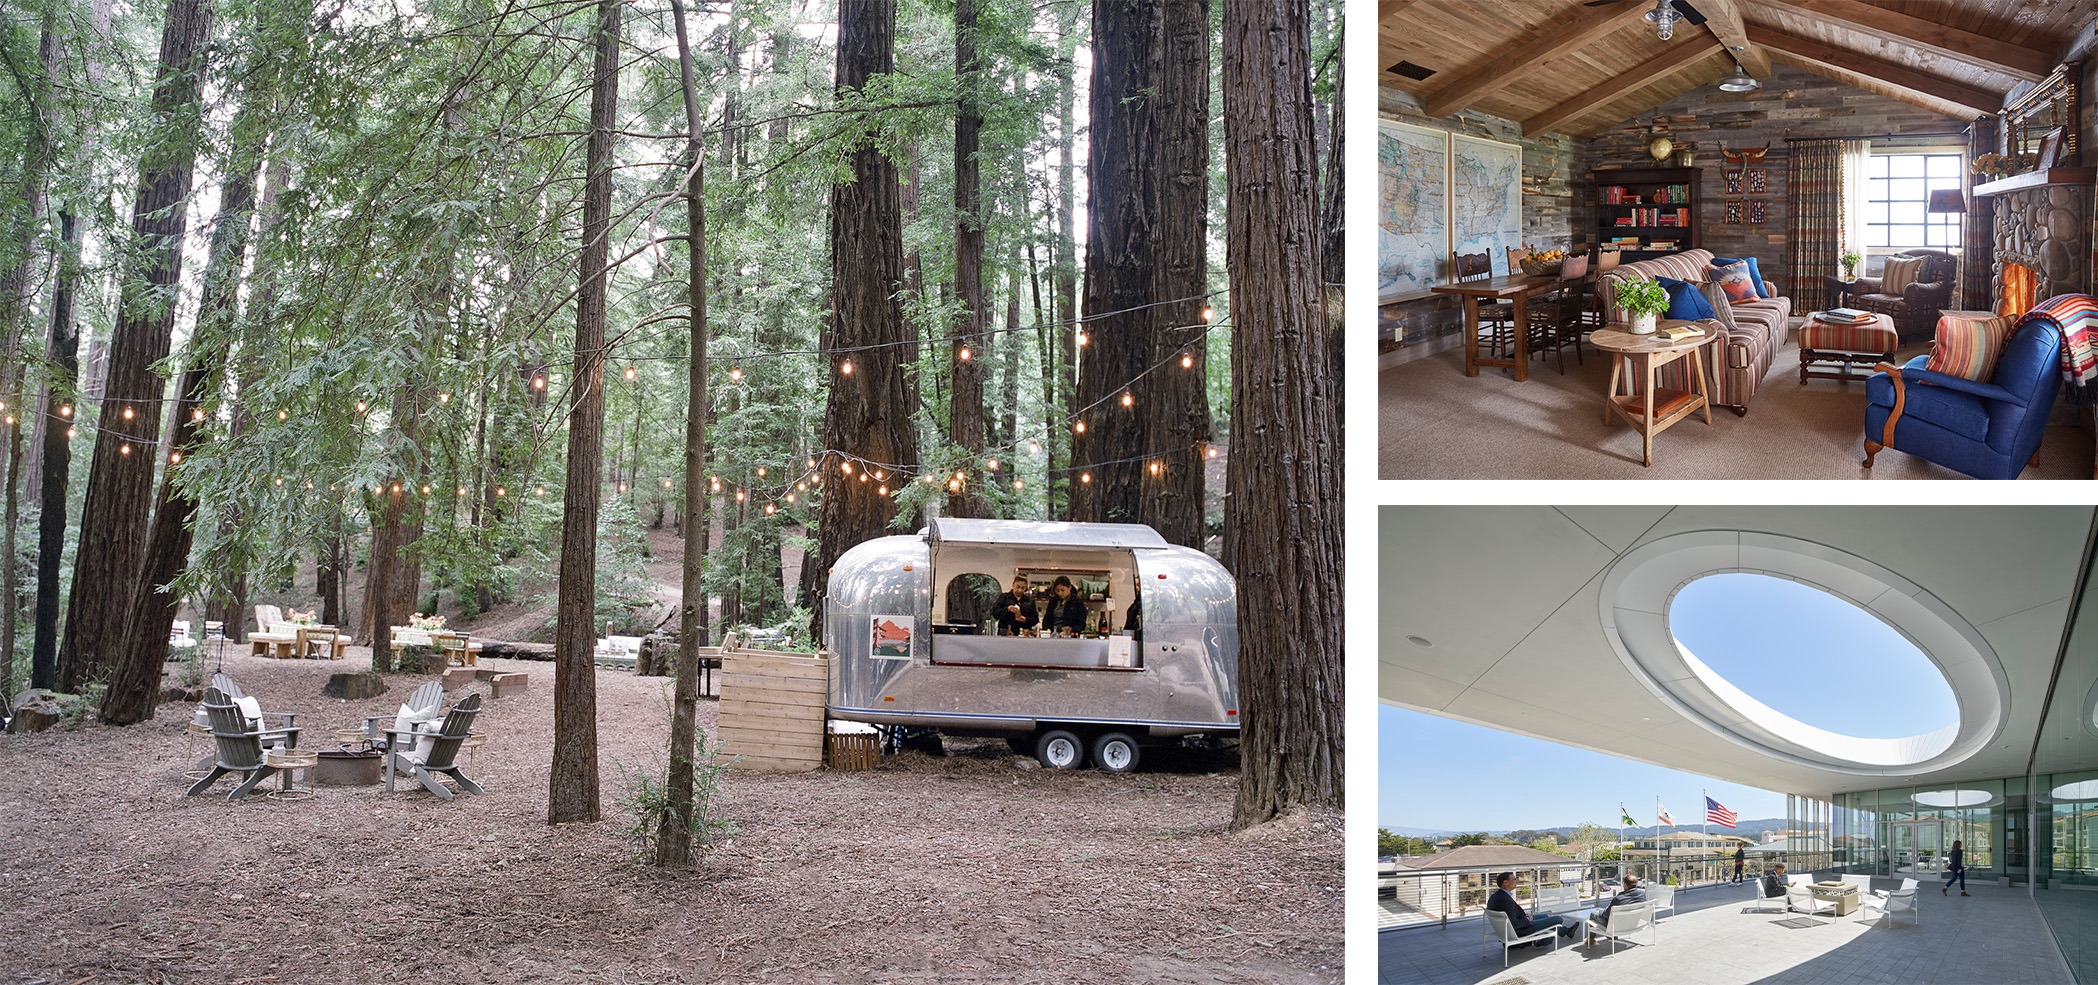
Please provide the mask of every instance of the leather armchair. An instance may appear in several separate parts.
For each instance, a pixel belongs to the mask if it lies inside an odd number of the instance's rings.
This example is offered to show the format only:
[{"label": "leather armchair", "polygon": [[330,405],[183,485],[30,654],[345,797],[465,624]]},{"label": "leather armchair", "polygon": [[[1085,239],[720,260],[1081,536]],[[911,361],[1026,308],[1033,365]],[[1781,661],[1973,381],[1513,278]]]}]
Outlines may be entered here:
[{"label": "leather armchair", "polygon": [[1847,285],[1851,307],[1890,315],[1903,342],[1913,341],[1932,332],[1941,311],[1951,306],[1954,287],[1957,282],[1958,258],[1938,250],[1910,250],[1889,259],[1922,257],[1926,260],[1917,281],[1909,285],[1898,295],[1884,293],[1882,278],[1858,278]]},{"label": "leather armchair", "polygon": [[1899,368],[1882,362],[1867,383],[1864,468],[1870,469],[1877,453],[1884,448],[1897,449],[1977,478],[2014,479],[2036,457],[2044,428],[2062,381],[2060,358],[2062,335],[2051,321],[2034,319],[2022,323],[2006,343],[1989,382],[1976,381],[1925,370],[1928,355],[1917,356]]}]

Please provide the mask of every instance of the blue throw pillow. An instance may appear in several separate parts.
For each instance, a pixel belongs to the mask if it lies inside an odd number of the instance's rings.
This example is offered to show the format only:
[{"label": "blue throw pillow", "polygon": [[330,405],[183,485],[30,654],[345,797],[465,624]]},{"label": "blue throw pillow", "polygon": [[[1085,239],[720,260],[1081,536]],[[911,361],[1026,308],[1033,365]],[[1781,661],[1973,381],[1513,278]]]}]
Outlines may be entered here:
[{"label": "blue throw pillow", "polygon": [[1657,279],[1669,295],[1670,304],[1663,317],[1670,319],[1697,320],[1717,318],[1717,313],[1704,295],[1698,284],[1670,278],[1662,277]]},{"label": "blue throw pillow", "polygon": [[1746,262],[1751,280],[1758,297],[1763,298],[1768,298],[1772,296],[1765,284],[1764,280],[1759,271],[1756,258],[1752,257],[1740,258],[1726,258],[1714,257],[1711,261],[1711,266],[1718,266]]}]

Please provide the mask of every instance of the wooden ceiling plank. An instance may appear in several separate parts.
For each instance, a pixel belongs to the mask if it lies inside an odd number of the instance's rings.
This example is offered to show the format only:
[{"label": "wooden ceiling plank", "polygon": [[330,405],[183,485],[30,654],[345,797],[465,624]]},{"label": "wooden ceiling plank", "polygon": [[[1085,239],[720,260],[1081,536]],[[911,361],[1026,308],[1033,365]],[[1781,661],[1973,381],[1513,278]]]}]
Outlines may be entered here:
[{"label": "wooden ceiling plank", "polygon": [[1736,61],[1753,76],[1759,79],[1766,78],[1772,73],[1767,55],[1750,41],[1739,7],[1734,0],[1700,0],[1698,8],[1707,18],[1707,26],[1723,45],[1727,46]]},{"label": "wooden ceiling plank", "polygon": [[1774,51],[1788,54],[1797,60],[1819,64],[1869,77],[1893,88],[1927,96],[1971,111],[1973,115],[1995,114],[2002,108],[2002,94],[1931,75],[1876,58],[1867,57],[1833,44],[1795,36],[1753,23],[1749,31],[1756,42]]},{"label": "wooden ceiling plank", "polygon": [[1806,17],[1833,23],[1901,44],[1921,48],[1937,56],[1959,60],[2032,81],[2043,79],[2054,70],[2052,53],[1856,0],[1759,0],[1770,7],[1794,9]]},{"label": "wooden ceiling plank", "polygon": [[1853,71],[1831,67],[1820,62],[1801,58],[1774,50],[1770,53],[1775,61],[1819,77],[1871,92],[1939,114],[1962,119],[1975,115],[1967,108],[1902,88],[1885,84]]},{"label": "wooden ceiling plank", "polygon": [[1607,81],[1601,85],[1576,95],[1545,111],[1524,120],[1523,129],[1525,137],[1533,137],[1643,87],[1657,82],[1723,50],[1717,40],[1709,36],[1696,35],[1674,44],[1666,54],[1643,65],[1638,69]]},{"label": "wooden ceiling plank", "polygon": [[1416,0],[1380,0],[1379,7],[1379,26],[1392,26],[1399,15],[1416,2]]},{"label": "wooden ceiling plank", "polygon": [[1455,113],[1559,56],[1592,43],[1629,21],[1641,17],[1646,9],[1634,1],[1594,8],[1564,26],[1554,26],[1526,44],[1510,52],[1494,55],[1453,79],[1427,99],[1423,108],[1430,117],[1445,117]]}]

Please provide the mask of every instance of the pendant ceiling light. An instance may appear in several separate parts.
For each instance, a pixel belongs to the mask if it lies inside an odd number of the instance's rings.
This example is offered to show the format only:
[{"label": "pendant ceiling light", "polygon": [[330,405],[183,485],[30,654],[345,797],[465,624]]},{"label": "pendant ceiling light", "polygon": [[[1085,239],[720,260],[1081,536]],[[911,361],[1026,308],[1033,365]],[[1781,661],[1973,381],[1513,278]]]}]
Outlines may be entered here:
[{"label": "pendant ceiling light", "polygon": [[1719,87],[1722,91],[1735,92],[1747,92],[1756,90],[1760,87],[1760,83],[1746,72],[1744,68],[1737,63],[1734,72],[1720,82]]},{"label": "pendant ceiling light", "polygon": [[1658,39],[1664,41],[1671,40],[1674,25],[1682,16],[1672,5],[1671,0],[1657,0],[1655,9],[1646,13],[1643,19],[1655,25]]}]

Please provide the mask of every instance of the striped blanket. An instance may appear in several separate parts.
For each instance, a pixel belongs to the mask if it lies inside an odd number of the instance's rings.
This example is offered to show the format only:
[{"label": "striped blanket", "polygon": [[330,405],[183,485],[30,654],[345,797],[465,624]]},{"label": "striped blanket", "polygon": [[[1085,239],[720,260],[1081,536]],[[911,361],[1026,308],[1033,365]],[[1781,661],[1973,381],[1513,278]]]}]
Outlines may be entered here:
[{"label": "striped blanket", "polygon": [[2098,298],[2082,294],[2063,294],[2050,299],[2033,308],[2021,317],[2013,334],[2034,323],[2044,321],[2060,332],[2063,342],[2061,357],[2064,380],[2071,386],[2084,387],[2098,379]]}]

